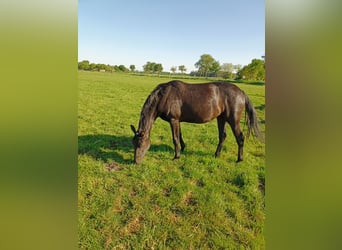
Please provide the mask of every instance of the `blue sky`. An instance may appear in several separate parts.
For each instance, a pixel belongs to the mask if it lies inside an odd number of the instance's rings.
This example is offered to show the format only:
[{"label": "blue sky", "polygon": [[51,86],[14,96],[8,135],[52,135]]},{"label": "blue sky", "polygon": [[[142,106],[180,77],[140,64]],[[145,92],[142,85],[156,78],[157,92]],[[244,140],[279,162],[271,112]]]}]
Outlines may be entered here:
[{"label": "blue sky", "polygon": [[133,63],[137,70],[142,70],[142,66],[149,61],[163,64],[164,71],[169,71],[172,66],[185,65],[188,73],[196,69],[194,65],[199,59],[202,54],[210,54],[221,63],[229,63],[246,65],[254,58],[261,58],[265,53],[265,12],[264,1],[256,0],[148,0],[132,0],[128,1],[108,0],[78,0],[78,59],[98,63],[117,65],[123,64],[127,67]]}]

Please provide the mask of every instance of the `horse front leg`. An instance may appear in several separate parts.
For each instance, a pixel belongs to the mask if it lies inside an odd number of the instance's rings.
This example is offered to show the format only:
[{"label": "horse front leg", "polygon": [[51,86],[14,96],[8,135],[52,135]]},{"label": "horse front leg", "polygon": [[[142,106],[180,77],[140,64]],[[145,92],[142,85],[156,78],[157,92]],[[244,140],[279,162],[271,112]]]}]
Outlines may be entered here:
[{"label": "horse front leg", "polygon": [[170,122],[172,133],[173,142],[174,146],[175,154],[174,159],[176,159],[180,158],[180,149],[179,145],[180,139],[180,124],[179,120],[173,119],[172,118]]}]

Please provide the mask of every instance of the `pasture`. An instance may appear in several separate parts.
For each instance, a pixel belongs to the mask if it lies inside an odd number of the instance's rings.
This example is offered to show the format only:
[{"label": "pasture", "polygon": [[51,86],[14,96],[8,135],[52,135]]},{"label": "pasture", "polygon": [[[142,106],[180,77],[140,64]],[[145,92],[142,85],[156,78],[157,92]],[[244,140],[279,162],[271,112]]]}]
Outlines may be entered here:
[{"label": "pasture", "polygon": [[[227,137],[219,158],[214,157],[218,139],[216,119],[206,124],[193,124],[181,123],[183,136],[186,147],[179,160],[172,161],[174,153],[170,125],[160,119],[155,120],[151,133],[151,146],[141,165],[132,165],[133,153],[131,124],[137,127],[142,106],[146,98],[156,85],[173,79],[114,73],[87,72],[79,71],[78,122],[78,205],[79,248],[84,249],[264,249],[265,193],[265,145],[252,137],[245,140],[244,161],[236,164],[237,146],[234,137],[227,123]],[[248,94],[256,109],[261,130],[265,133],[265,88],[263,84],[236,84]],[[247,128],[242,118],[241,127],[246,134]],[[197,80],[188,79],[187,82],[205,82],[205,79]]]}]

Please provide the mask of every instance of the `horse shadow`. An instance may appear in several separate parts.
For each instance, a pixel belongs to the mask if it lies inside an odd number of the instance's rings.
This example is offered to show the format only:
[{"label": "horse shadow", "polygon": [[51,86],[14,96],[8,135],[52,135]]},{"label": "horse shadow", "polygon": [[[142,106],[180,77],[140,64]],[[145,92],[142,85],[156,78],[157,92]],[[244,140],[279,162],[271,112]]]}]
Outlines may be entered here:
[{"label": "horse shadow", "polygon": [[233,81],[229,81],[231,82],[239,84],[240,83],[248,85],[263,86],[265,85],[265,82],[263,81],[252,81],[236,80],[231,80]]},{"label": "horse shadow", "polygon": [[262,104],[258,106],[255,106],[256,111],[257,110],[262,110],[260,111],[265,110],[265,104]]},{"label": "horse shadow", "polygon": [[[120,136],[104,134],[91,134],[87,135],[82,135],[78,136],[78,155],[86,155],[90,156],[96,160],[101,160],[108,163],[113,161],[117,163],[126,165],[133,164],[134,151],[132,143],[132,137],[124,136]],[[168,152],[173,149],[169,146],[164,144],[157,145],[151,145],[150,151],[160,152]],[[130,159],[127,159],[127,153],[128,151],[131,155]]]}]

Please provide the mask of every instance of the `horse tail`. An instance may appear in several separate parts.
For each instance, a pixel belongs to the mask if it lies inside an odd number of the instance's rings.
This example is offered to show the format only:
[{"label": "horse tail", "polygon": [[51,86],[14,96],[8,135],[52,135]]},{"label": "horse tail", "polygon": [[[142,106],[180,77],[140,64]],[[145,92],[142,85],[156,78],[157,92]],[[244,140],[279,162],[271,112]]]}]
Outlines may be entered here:
[{"label": "horse tail", "polygon": [[259,139],[261,141],[265,140],[264,139],[260,131],[259,124],[258,125],[257,115],[254,107],[251,101],[247,95],[245,93],[245,113],[247,126],[248,130],[247,133],[247,137],[251,134],[255,137]]}]

